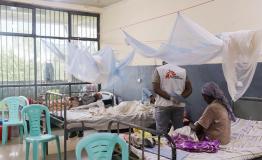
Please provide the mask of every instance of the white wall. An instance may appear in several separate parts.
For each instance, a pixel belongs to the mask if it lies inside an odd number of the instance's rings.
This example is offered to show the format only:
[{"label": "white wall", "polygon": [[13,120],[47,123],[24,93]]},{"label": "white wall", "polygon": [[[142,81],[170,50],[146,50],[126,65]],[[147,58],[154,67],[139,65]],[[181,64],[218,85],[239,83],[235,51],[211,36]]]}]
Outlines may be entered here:
[{"label": "white wall", "polygon": [[67,9],[81,11],[91,12],[98,13],[99,13],[103,10],[100,8],[84,5],[73,4],[57,2],[52,2],[41,0],[9,0],[9,1],[25,3],[36,5],[44,6],[49,7],[56,8]]},{"label": "white wall", "polygon": [[[200,3],[207,1],[208,0],[123,0],[123,1],[102,9],[101,22],[101,46],[110,45],[116,50],[116,52],[119,58],[123,58],[131,49],[125,44],[123,35],[119,29],[115,30],[114,29],[149,18],[154,17],[181,9]],[[183,12],[187,16],[211,32],[216,33],[241,30],[246,29],[262,29],[262,0],[216,0],[212,2]],[[168,40],[168,37],[176,18],[175,14],[164,17],[148,22],[132,26],[124,29],[139,40],[142,41],[155,41],[153,42],[145,42],[151,46],[158,47],[162,41]],[[144,58],[138,55],[137,54],[133,64],[144,64],[142,65],[156,64],[153,59]],[[218,60],[214,62],[220,62]]]}]

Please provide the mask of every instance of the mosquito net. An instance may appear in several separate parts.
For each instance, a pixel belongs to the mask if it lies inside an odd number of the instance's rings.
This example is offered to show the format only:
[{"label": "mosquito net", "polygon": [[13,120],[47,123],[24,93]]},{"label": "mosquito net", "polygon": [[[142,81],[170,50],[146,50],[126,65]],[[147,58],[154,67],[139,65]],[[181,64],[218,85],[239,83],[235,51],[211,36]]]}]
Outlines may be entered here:
[{"label": "mosquito net", "polygon": [[208,32],[208,31],[191,20],[179,14],[177,18],[169,39],[167,43],[163,44],[157,49],[152,48],[137,40],[124,31],[126,38],[126,42],[136,50],[136,52],[141,54],[146,57],[157,57],[169,63],[177,65],[194,65],[206,63],[217,57],[222,56],[223,60],[222,65],[225,78],[227,82],[230,95],[234,101],[240,98],[248,88],[251,82],[255,72],[258,56],[261,51],[261,31],[242,31],[226,33],[222,33],[216,36]]}]

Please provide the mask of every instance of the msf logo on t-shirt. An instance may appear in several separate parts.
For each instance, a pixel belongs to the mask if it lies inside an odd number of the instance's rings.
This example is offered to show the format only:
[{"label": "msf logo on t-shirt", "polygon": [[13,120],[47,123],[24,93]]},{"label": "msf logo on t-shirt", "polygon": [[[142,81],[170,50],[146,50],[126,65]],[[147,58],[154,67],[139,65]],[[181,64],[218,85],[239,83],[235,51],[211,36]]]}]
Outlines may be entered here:
[{"label": "msf logo on t-shirt", "polygon": [[171,70],[168,70],[168,71],[165,76],[166,79],[183,79],[181,77],[177,76],[176,72]]}]

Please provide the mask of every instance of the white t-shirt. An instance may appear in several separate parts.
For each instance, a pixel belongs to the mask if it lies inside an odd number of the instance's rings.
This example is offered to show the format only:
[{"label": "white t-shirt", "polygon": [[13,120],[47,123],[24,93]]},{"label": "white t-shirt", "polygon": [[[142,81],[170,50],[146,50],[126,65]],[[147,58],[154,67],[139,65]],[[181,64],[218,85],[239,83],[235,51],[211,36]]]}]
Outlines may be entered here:
[{"label": "white t-shirt", "polygon": [[[166,92],[171,96],[175,93],[179,95],[181,95],[183,92],[185,88],[186,76],[186,70],[178,66],[170,64],[167,64],[156,68],[160,78],[160,86],[162,90]],[[166,99],[158,95],[157,94],[155,106],[172,106],[174,105],[172,101]],[[186,105],[181,103],[178,105],[176,106],[180,107],[184,107]]]}]

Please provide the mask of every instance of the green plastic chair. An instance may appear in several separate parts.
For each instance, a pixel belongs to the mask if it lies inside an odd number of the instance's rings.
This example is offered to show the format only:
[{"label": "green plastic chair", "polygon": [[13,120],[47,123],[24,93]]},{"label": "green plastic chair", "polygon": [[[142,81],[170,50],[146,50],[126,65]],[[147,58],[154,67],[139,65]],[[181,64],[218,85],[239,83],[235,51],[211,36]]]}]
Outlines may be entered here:
[{"label": "green plastic chair", "polygon": [[[26,160],[30,159],[29,158],[29,154],[30,144],[31,142],[33,145],[33,160],[38,160],[38,146],[40,142],[42,145],[42,156],[43,160],[47,159],[46,158],[46,142],[53,141],[51,140],[56,140],[58,155],[57,159],[61,160],[61,156],[60,145],[59,137],[56,135],[52,135],[51,133],[50,120],[50,114],[48,109],[46,106],[37,104],[33,104],[27,106],[23,108],[22,112],[22,116],[24,124],[25,137],[26,145]],[[41,134],[40,122],[41,116],[44,111],[45,113],[45,119],[47,131],[47,134]],[[29,121],[29,133],[28,133],[27,118]]]},{"label": "green plastic chair", "polygon": [[83,151],[84,148],[88,155],[88,159],[91,160],[112,160],[112,155],[116,144],[119,144],[121,148],[122,154],[122,160],[128,160],[129,157],[128,152],[128,146],[126,142],[120,138],[117,134],[109,133],[96,133],[94,134],[88,135],[88,136],[84,138],[79,141],[76,147],[76,159],[78,160],[82,160],[81,155],[82,149]]},{"label": "green plastic chair", "polygon": [[20,100],[20,104],[24,104],[29,105],[29,102],[27,98],[23,96],[19,96]]},{"label": "green plastic chair", "polygon": [[[23,122],[20,117],[20,112],[19,108],[28,105],[26,101],[21,99],[23,99],[26,97],[21,96],[19,97],[8,97],[2,100],[2,105],[3,103],[6,107],[7,108],[1,107],[2,117],[2,143],[3,145],[6,144],[7,140],[8,132],[8,127],[11,126],[17,126],[19,127],[20,137],[20,143],[24,142],[23,141]],[[8,118],[5,118],[5,112],[8,112]]]}]

